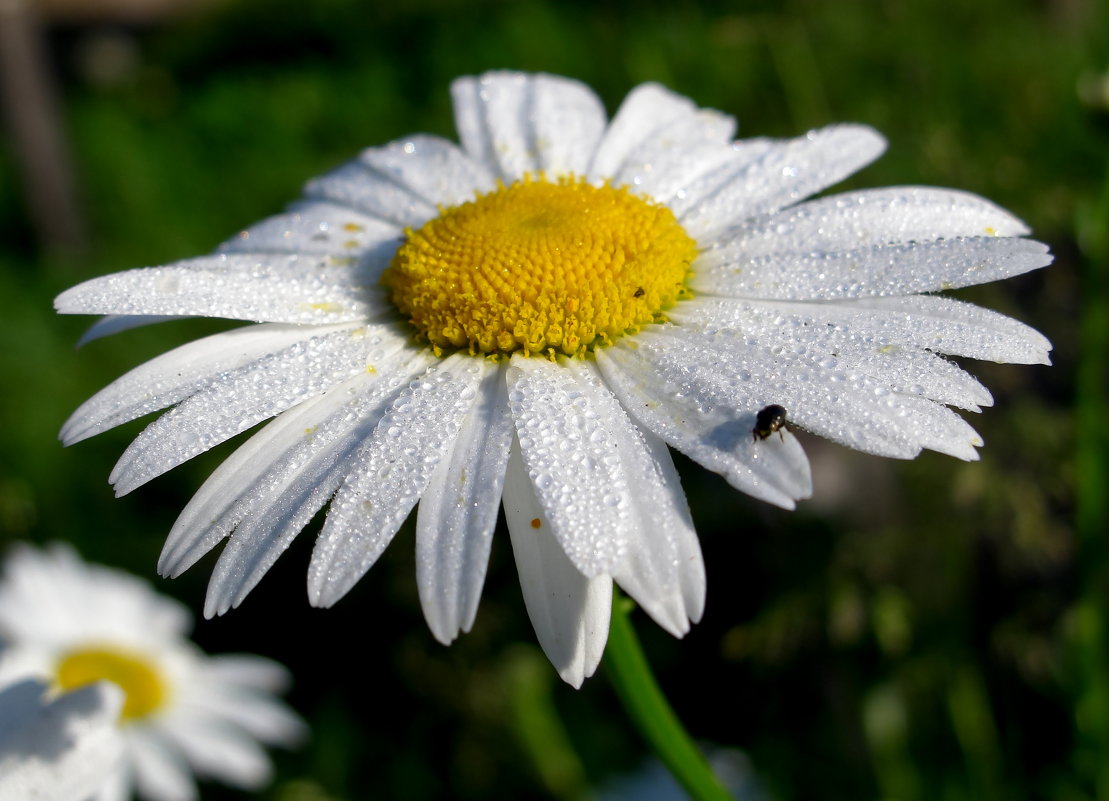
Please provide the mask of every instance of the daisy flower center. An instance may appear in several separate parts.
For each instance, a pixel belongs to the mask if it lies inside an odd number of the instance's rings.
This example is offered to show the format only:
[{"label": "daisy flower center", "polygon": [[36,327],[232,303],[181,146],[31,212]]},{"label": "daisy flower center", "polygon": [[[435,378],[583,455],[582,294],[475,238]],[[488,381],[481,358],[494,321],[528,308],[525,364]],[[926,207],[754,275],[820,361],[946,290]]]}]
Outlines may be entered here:
[{"label": "daisy flower center", "polygon": [[391,290],[393,302],[435,349],[469,349],[470,353],[503,354],[521,351],[527,355],[579,355],[665,318],[663,312],[690,294],[685,283],[698,248],[667,207],[631,194],[626,187],[594,186],[575,176],[549,181],[542,174],[528,177],[445,210],[418,230],[410,229],[381,281]]},{"label": "daisy flower center", "polygon": [[64,655],[56,667],[56,683],[63,690],[72,690],[103,680],[111,681],[123,690],[125,697],[120,719],[131,720],[145,718],[157,710],[164,702],[168,694],[166,684],[158,668],[146,657],[109,646],[80,648]]}]

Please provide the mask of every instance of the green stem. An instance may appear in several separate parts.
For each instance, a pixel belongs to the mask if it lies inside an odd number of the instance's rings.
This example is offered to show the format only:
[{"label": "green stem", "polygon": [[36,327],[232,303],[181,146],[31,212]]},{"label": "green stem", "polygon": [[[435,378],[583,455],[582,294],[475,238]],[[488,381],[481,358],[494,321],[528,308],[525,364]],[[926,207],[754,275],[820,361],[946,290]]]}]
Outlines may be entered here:
[{"label": "green stem", "polygon": [[718,781],[701,752],[693,742],[673,711],[656,682],[641,648],[629,618],[633,603],[617,594],[614,598],[613,611],[609,636],[605,652],[605,663],[609,677],[625,710],[637,728],[672,774],[694,801],[734,801]]}]

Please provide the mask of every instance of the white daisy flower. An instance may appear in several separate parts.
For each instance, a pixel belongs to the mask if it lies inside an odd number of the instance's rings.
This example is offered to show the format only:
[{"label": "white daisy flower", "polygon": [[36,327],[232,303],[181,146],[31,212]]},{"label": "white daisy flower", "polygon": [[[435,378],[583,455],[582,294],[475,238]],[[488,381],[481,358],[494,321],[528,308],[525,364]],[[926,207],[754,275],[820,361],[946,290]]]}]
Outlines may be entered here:
[{"label": "white daisy flower", "polygon": [[101,681],[110,681],[124,691],[119,720],[124,758],[97,795],[97,801],[129,798],[133,789],[151,801],[184,801],[198,797],[192,773],[248,789],[259,788],[270,780],[271,763],[259,743],[293,744],[305,733],[303,723],[272,695],[288,684],[287,671],[277,663],[252,655],[207,656],[186,638],[191,616],[182,605],[153,591],[146,583],[121,571],[84,563],[69,547],[55,546],[43,552],[25,546],[11,552],[0,580],[0,685],[24,678],[40,678],[58,691],[74,690]]},{"label": "white daisy flower", "polygon": [[926,448],[973,460],[981,439],[948,405],[973,410],[992,402],[988,390],[940,353],[1009,362],[1046,363],[1050,344],[1036,331],[999,314],[931,293],[1007,277],[1047,265],[1051,256],[1018,219],[983,199],[953,190],[902,187],[849,193],[801,202],[877,158],[886,142],[865,125],[834,125],[791,140],[733,140],[735,121],[651,83],[635,88],[608,123],[599,98],[579,82],[551,76],[500,72],[459,79],[451,86],[461,145],[423,134],[375,148],[310,183],[291,210],[246,229],[209,256],[93,279],[60,295],[59,312],[112,314],[90,336],[172,316],[216,316],[259,323],[187,344],[126,374],[82,406],[62,429],[66,444],[171,405],[127,450],[110,477],[120,495],[269,417],[276,417],[221,465],[186,508],[167,539],[159,570],[175,577],[230,534],[211,580],[205,614],[218,614],[238,605],[315,512],[331,501],[309,568],[309,600],[320,607],[336,603],[375,562],[417,502],[417,579],[424,613],[435,637],[447,644],[474,622],[499,503],[504,507],[526,605],[541,644],[564,679],[576,686],[596,669],[606,639],[613,580],[676,637],[703,613],[705,582],[701,553],[667,445],[723,476],[737,489],[787,509],[812,491],[807,456],[782,420],[856,449],[906,459]]},{"label": "white daisy flower", "polygon": [[0,801],[86,801],[94,796],[119,769],[123,754],[123,743],[117,725],[124,698],[118,687],[102,681],[52,698],[46,684],[31,678],[0,687]]}]

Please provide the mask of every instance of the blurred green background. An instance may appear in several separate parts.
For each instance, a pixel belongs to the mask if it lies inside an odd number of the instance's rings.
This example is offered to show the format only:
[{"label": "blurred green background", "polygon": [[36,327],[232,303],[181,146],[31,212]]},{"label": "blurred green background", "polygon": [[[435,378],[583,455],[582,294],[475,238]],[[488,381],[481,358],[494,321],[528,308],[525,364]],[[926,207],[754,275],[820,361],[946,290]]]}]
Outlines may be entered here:
[{"label": "blurred green background", "polygon": [[[637,614],[635,622],[665,690],[695,738],[745,753],[751,799],[1109,799],[1109,659],[1105,499],[1107,272],[1109,268],[1109,5],[1091,0],[943,2],[587,3],[418,0],[405,4],[244,0],[175,5],[55,0],[39,9],[83,233],[60,211],[35,224],[14,139],[0,138],[0,426],[0,542],[71,540],[88,559],[125,567],[199,611],[212,557],[173,583],[154,577],[155,558],[178,511],[232,445],[216,449],[121,500],[113,499],[106,476],[143,421],[62,451],[55,432],[77,404],[120,373],[219,324],[190,321],[140,329],[73,349],[90,320],[53,316],[51,298],[70,284],[102,273],[197,255],[294,198],[304,180],[372,145],[421,130],[453,137],[447,86],[455,75],[502,67],[568,74],[593,86],[611,110],[636,83],[652,79],[740,118],[741,135],[787,136],[834,121],[868,122],[889,136],[890,152],[847,185],[928,184],[961,188],[987,196],[1020,215],[1057,255],[1053,268],[959,294],[1034,324],[1056,343],[1053,368],[968,363],[995,395],[997,406],[972,420],[987,442],[981,463],[966,464],[931,453],[905,463],[867,457],[807,437],[817,495],[791,514],[731,491],[720,478],[680,461],[709,570],[706,619],[679,643]],[[281,659],[296,673],[291,701],[313,726],[313,740],[296,753],[278,754],[277,781],[262,797],[279,801],[343,799],[586,799],[648,758],[601,674],[576,692],[561,684],[534,644],[506,538],[499,533],[475,630],[448,649],[431,639],[417,605],[410,525],[356,589],[330,612],[308,608],[303,581],[317,520],[238,611],[197,625],[196,640],[209,651],[252,650]],[[241,798],[239,793],[208,784],[206,799]]]}]

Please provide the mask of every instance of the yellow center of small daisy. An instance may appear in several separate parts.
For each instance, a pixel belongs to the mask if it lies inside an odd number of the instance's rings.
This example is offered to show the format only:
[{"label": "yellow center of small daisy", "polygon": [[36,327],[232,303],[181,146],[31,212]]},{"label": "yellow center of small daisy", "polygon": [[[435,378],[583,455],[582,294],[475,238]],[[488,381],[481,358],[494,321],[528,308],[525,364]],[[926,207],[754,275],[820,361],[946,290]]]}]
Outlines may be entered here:
[{"label": "yellow center of small daisy", "polygon": [[417,230],[410,229],[381,281],[391,290],[393,303],[436,349],[469,349],[470,353],[580,354],[664,319],[664,311],[690,294],[685,284],[697,247],[668,208],[632,194],[624,187],[594,186],[574,176],[552,181],[533,175],[446,210]]},{"label": "yellow center of small daisy", "polygon": [[73,690],[103,680],[112,682],[123,690],[125,698],[121,713],[121,720],[133,720],[147,717],[158,709],[168,696],[166,684],[158,668],[146,657],[111,647],[88,647],[69,652],[59,662],[56,668],[56,683],[62,690]]}]

